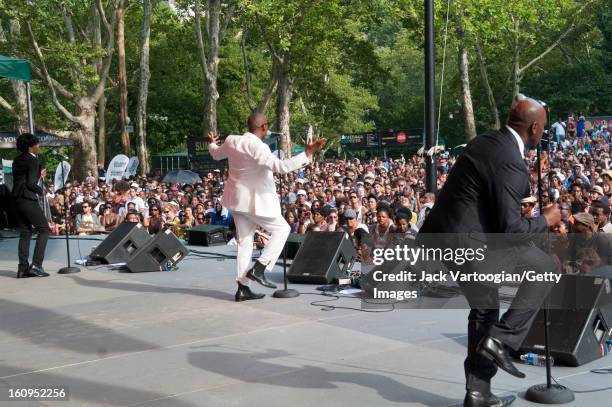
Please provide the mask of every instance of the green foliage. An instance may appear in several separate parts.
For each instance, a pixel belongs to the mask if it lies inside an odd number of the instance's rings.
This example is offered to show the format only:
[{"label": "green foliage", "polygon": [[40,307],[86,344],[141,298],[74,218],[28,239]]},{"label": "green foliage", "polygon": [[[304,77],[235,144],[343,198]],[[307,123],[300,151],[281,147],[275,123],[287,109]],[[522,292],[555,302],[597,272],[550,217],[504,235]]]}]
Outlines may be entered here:
[{"label": "green foliage", "polygon": [[[423,126],[423,6],[420,0],[237,0],[223,3],[236,5],[236,9],[220,48],[218,126],[222,134],[243,133],[249,109],[246,77],[241,44],[244,35],[253,104],[263,97],[273,64],[274,52],[280,58],[290,58],[294,95],[290,108],[292,133],[302,135],[311,124],[317,133],[337,142],[341,133],[392,128],[417,128]],[[470,56],[470,75],[476,122],[480,132],[492,121],[474,47],[476,37],[481,41],[491,85],[502,120],[512,97],[512,61],[518,45],[519,66],[523,66],[543,52],[573,23],[575,28],[556,49],[524,71],[521,86],[524,93],[548,101],[555,115],[578,111],[588,114],[611,114],[612,104],[612,34],[610,0],[596,0],[580,13],[576,13],[584,2],[576,0],[543,0],[535,4],[526,0],[453,0],[453,7],[466,9],[465,26]],[[151,77],[148,104],[148,142],[152,154],[184,150],[187,137],[202,134],[203,80],[196,47],[191,0],[178,1],[178,13],[166,2],[158,2],[154,8],[151,31],[150,64]],[[21,22],[20,35],[0,40],[0,53],[36,60],[24,23],[29,21],[45,56],[45,62],[55,78],[75,95],[85,95],[98,78],[93,62],[106,54],[87,40],[92,0],[52,0],[29,2],[21,0],[0,0],[0,24],[7,35],[11,19]],[[450,19],[440,116],[440,134],[448,138],[451,144],[461,143],[463,134],[457,73],[457,42],[454,21]],[[141,2],[129,0],[126,15],[126,40],[129,116],[135,118],[139,83],[139,41],[142,12]],[[48,88],[36,76],[33,82],[34,113],[37,122],[54,129],[69,129],[68,124],[52,103]],[[108,158],[119,152],[117,65],[115,54],[106,90],[107,108]],[[436,95],[440,96],[441,68],[447,1],[437,1],[436,5]],[[0,96],[14,104],[13,90],[8,80],[0,79]],[[0,128],[11,130],[16,121],[0,107]],[[71,16],[77,41],[71,42],[67,34],[63,13]],[[69,110],[75,107],[63,97],[62,102]],[[269,107],[269,117],[273,117],[274,99]],[[104,5],[110,10],[111,0],[105,0]]]}]

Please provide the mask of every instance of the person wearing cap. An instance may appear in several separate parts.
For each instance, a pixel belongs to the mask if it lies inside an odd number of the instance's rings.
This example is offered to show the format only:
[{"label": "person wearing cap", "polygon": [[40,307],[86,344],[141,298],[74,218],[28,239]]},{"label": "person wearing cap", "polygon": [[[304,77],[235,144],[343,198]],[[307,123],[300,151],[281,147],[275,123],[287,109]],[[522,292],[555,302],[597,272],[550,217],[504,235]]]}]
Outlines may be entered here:
[{"label": "person wearing cap", "polygon": [[[297,170],[311,162],[312,155],[321,150],[327,140],[319,139],[306,145],[304,152],[291,158],[281,160],[272,153],[269,147],[263,140],[268,134],[269,124],[265,114],[255,112],[248,116],[248,132],[241,136],[228,136],[222,145],[219,145],[219,136],[211,132],[208,137],[210,155],[216,160],[228,159],[229,172],[221,203],[233,214],[236,228],[238,247],[236,268],[237,274],[236,282],[238,286],[235,296],[235,302],[260,299],[265,295],[255,293],[250,290],[250,279],[270,289],[277,286],[266,278],[265,271],[270,271],[274,266],[281,253],[291,229],[282,215],[273,174],[277,173],[284,174]],[[254,235],[258,225],[270,233],[271,237],[260,256],[252,267],[250,264],[253,252]]]},{"label": "person wearing cap", "polygon": [[572,226],[572,232],[570,240],[570,246],[568,252],[570,257],[569,261],[577,261],[576,257],[579,252],[587,248],[593,248],[600,258],[603,265],[608,265],[612,264],[612,235],[605,233],[597,233],[597,225],[593,216],[590,213],[581,212],[574,214],[574,223]]},{"label": "person wearing cap", "polygon": [[307,200],[307,194],[305,190],[303,189],[299,189],[296,194],[296,199],[297,197],[296,204],[299,207],[306,205],[310,207],[311,205]]},{"label": "person wearing cap", "polygon": [[351,207],[345,209],[342,215],[345,223],[342,229],[346,232],[354,247],[357,254],[357,261],[363,261],[369,258],[369,253],[374,245],[373,240],[368,230],[367,226],[358,222],[356,213]]},{"label": "person wearing cap", "polygon": [[[39,159],[40,149],[38,138],[34,134],[25,133],[17,137],[17,149],[22,153],[14,159],[12,168],[13,174],[13,183],[12,196],[15,200],[18,224],[20,231],[18,250],[18,259],[17,278],[38,277],[46,277],[50,275],[43,270],[43,262],[50,230],[49,223],[38,200],[44,196],[44,192],[38,181],[47,174]],[[32,229],[33,227],[38,235],[31,265],[28,261]]]},{"label": "person wearing cap", "polygon": [[[521,217],[521,199],[529,194],[530,175],[525,164],[525,146],[535,148],[541,140],[547,120],[547,110],[535,100],[524,97],[512,104],[506,125],[500,129],[487,132],[471,140],[457,160],[417,236],[417,243],[425,246],[460,249],[486,247],[489,240],[488,234],[517,234],[522,236],[543,233],[560,221],[560,212],[553,206],[540,217],[527,218]],[[554,282],[523,282],[509,309],[501,316],[498,286],[480,283],[458,281],[472,308],[468,317],[467,357],[464,362],[466,389],[464,407],[507,406],[515,400],[515,396],[497,397],[491,391],[491,380],[500,368],[515,377],[524,378],[525,374],[518,370],[510,357],[509,349],[518,350],[527,334],[545,298],[554,286]],[[528,239],[517,240],[518,246],[499,245],[487,248],[483,261],[468,262],[459,267],[464,274],[479,274],[506,269],[534,270],[538,273],[559,274],[559,268],[549,254],[530,244]],[[448,261],[449,270],[455,270],[458,264]]]},{"label": "person wearing cap", "polygon": [[592,187],[590,191],[589,196],[591,203],[602,200],[604,197],[604,192],[602,187],[598,185],[596,185]]},{"label": "person wearing cap", "polygon": [[521,201],[521,216],[525,218],[529,218],[533,217],[533,214],[534,210],[537,200],[535,197],[531,196],[524,198]]}]

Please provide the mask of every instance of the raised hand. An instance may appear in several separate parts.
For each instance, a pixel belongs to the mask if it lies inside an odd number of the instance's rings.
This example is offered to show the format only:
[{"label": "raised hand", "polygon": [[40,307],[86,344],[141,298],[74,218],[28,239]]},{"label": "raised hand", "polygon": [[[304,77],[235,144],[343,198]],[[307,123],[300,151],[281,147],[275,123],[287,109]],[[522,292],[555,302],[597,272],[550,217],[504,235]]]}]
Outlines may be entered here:
[{"label": "raised hand", "polygon": [[306,145],[306,147],[305,151],[308,156],[312,156],[315,153],[321,150],[327,140],[324,138],[319,138],[319,139]]},{"label": "raised hand", "polygon": [[209,132],[208,135],[208,136],[206,141],[209,143],[219,144],[219,135],[213,132]]}]

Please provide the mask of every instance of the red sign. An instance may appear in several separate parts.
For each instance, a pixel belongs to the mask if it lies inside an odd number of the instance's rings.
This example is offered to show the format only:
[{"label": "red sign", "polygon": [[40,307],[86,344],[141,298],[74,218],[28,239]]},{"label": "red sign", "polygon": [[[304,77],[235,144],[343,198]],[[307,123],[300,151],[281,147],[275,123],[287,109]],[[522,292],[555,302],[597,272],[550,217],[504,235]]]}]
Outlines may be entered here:
[{"label": "red sign", "polygon": [[401,144],[406,142],[406,134],[403,132],[399,132],[396,136],[396,141]]}]

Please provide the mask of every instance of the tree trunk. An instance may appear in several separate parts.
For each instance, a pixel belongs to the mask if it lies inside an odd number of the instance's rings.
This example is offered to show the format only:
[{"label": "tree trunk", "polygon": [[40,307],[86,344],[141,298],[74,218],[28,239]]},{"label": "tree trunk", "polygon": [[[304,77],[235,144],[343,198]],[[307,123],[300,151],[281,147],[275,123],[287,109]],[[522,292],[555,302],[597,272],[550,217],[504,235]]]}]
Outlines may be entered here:
[{"label": "tree trunk", "polygon": [[106,148],[106,143],[105,114],[106,100],[104,93],[99,100],[98,111],[98,148],[97,152],[98,160],[98,164],[104,167],[105,166]]},{"label": "tree trunk", "polygon": [[488,76],[486,63],[480,42],[479,38],[477,35],[475,46],[479,63],[481,78],[487,94],[487,97],[492,118],[493,118],[494,129],[500,129],[501,125],[499,113],[492,88],[491,88]]},{"label": "tree trunk", "polygon": [[150,38],[151,16],[153,4],[151,0],[143,0],[143,18],[140,41],[140,75],[139,92],[136,117],[137,137],[137,152],[140,164],[140,175],[147,175],[150,171],[150,157],[147,145],[147,103],[150,77],[149,60]]},{"label": "tree trunk", "polygon": [[471,93],[469,78],[469,59],[466,42],[467,42],[466,34],[463,25],[463,10],[456,10],[457,29],[456,27],[459,42],[458,55],[458,60],[461,90],[461,99],[464,121],[464,131],[466,142],[468,142],[477,136],[473,108]]},{"label": "tree trunk", "polygon": [[290,104],[293,96],[292,81],[289,70],[289,56],[286,54],[282,64],[279,64],[277,72],[278,77],[277,100],[276,117],[277,115],[277,131],[282,132],[281,145],[280,146],[285,158],[291,157],[291,152],[290,119]]},{"label": "tree trunk", "polygon": [[129,135],[127,131],[127,119],[128,115],[127,108],[127,82],[126,73],[125,50],[125,5],[124,0],[120,0],[117,10],[117,38],[118,60],[118,77],[120,96],[119,104],[120,106],[120,118],[121,140],[123,154],[127,155],[129,157],[131,155],[131,151]]},{"label": "tree trunk", "polygon": [[80,111],[79,120],[79,126],[74,132],[72,137],[75,142],[73,158],[73,172],[75,179],[83,180],[87,175],[89,169],[97,177],[97,160],[95,136],[95,129],[96,107],[95,102],[88,101],[84,101],[78,105]]},{"label": "tree trunk", "polygon": [[[15,102],[14,106],[17,117],[17,128],[19,133],[24,133],[29,131],[27,112],[27,99],[25,83],[23,81],[11,80],[11,83],[15,97]],[[11,41],[14,49],[20,34],[21,27],[17,18],[10,21],[9,28],[11,37]],[[12,50],[17,53],[16,49]]]},{"label": "tree trunk", "polygon": [[204,109],[203,128],[205,138],[208,132],[217,132],[217,103],[219,96],[217,85],[219,57],[218,59],[220,39],[220,28],[221,0],[207,0],[207,6],[205,14],[206,22],[207,50],[205,49],[202,35],[201,12],[200,7],[201,1],[197,0],[195,4],[195,25],[197,46],[200,58],[200,64],[203,72],[204,80],[203,88],[204,100]]},{"label": "tree trunk", "polygon": [[514,21],[515,37],[514,52],[512,68],[513,88],[513,94],[512,92],[513,99],[519,94],[520,90],[521,73],[520,68],[520,64],[519,57],[520,59],[519,38],[518,34],[520,27],[519,20],[515,18]]},{"label": "tree trunk", "polygon": [[[105,165],[106,151],[106,129],[105,118],[106,98],[104,93],[103,93],[98,103],[98,112],[97,116],[98,122],[98,140],[97,138],[98,145],[97,154],[98,160],[98,164],[104,167]],[[95,48],[102,48],[102,42],[100,20],[100,16],[97,8],[92,1],[90,12],[92,17],[91,21],[92,43]],[[94,61],[94,66],[99,75],[102,74],[102,60],[99,58]]]}]

